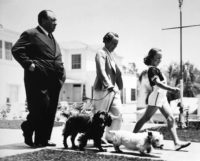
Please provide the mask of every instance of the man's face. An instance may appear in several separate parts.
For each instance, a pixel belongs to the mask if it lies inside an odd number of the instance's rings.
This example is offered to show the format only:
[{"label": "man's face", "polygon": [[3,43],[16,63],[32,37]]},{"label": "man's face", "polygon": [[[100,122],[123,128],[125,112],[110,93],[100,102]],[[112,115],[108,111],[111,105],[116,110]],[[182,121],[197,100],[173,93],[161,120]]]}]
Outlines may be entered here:
[{"label": "man's face", "polygon": [[49,11],[47,13],[48,16],[47,19],[43,19],[43,26],[45,30],[47,30],[48,33],[52,33],[55,29],[57,24],[56,21],[57,20],[55,14],[53,12]]}]

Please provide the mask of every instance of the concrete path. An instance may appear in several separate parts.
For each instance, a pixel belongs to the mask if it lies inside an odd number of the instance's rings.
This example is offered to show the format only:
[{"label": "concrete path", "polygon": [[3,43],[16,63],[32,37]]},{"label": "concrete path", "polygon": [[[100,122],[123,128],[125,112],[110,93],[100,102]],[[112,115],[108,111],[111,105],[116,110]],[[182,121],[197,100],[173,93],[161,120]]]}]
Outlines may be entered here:
[{"label": "concrete path", "polygon": [[[165,143],[164,148],[163,150],[153,150],[150,156],[141,156],[139,152],[135,151],[129,151],[122,147],[121,148],[124,152],[123,154],[119,154],[115,153],[113,146],[105,147],[103,147],[107,149],[107,152],[100,152],[97,154],[108,155],[122,155],[127,157],[136,158],[146,158],[154,160],[158,160],[177,161],[199,161],[200,159],[200,154],[199,156],[200,148],[200,143],[193,143],[188,147],[183,150],[179,151],[174,151],[173,142],[171,141],[167,141],[167,140],[163,143]],[[0,129],[0,160],[3,160],[3,157],[8,156],[25,153],[37,151],[42,149],[49,148],[49,147],[34,149],[30,148],[23,143],[24,139],[23,141],[22,131],[18,129],[17,130],[5,129]],[[64,150],[63,148],[62,139],[63,139],[62,135],[62,131],[63,127],[56,127],[53,129],[52,138],[52,142],[56,143],[58,145],[55,147],[50,149],[60,150]],[[132,123],[124,123],[123,127],[121,128],[124,130],[132,131],[134,124]],[[89,142],[88,146],[87,147],[89,151],[92,146],[92,142]],[[153,126],[148,124],[144,126]],[[73,150],[70,151],[73,152]],[[69,145],[70,147],[70,142]]]}]

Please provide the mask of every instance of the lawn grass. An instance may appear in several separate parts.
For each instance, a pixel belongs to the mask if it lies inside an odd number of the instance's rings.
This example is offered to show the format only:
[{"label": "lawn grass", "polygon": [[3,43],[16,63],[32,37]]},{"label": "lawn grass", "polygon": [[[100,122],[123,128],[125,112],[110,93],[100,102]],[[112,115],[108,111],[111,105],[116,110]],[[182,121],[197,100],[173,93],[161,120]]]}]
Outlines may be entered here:
[{"label": "lawn grass", "polygon": [[[99,154],[92,152],[69,151],[65,150],[57,150],[46,149],[38,151],[31,153],[27,153],[11,156],[2,158],[2,161],[43,161],[41,160],[45,161],[49,160],[50,161],[153,161],[155,160],[152,158],[137,157],[133,156],[131,157],[127,157],[120,155],[107,155]],[[156,159],[155,158],[156,161],[160,161],[162,160]]]}]

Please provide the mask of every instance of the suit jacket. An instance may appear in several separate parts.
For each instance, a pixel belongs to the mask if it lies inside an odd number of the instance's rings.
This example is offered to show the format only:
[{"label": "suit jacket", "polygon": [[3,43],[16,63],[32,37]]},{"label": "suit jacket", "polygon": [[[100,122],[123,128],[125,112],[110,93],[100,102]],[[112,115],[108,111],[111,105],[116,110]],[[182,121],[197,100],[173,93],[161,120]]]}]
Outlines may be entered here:
[{"label": "suit jacket", "polygon": [[26,76],[27,78],[30,73],[28,70],[30,66],[33,62],[36,66],[35,70],[40,72],[40,74],[44,75],[48,75],[49,72],[53,72],[57,73],[58,79],[63,83],[65,79],[65,72],[62,60],[62,57],[59,45],[58,44],[55,40],[55,38],[51,39],[43,32],[39,26],[38,27],[31,29],[28,30],[22,33],[20,37],[13,47],[12,49],[12,53],[14,57],[21,65],[24,69],[25,71],[25,78]]},{"label": "suit jacket", "polygon": [[123,88],[123,83],[120,69],[111,57],[107,49],[104,46],[104,48],[98,51],[95,58],[96,64],[96,71],[97,75],[94,84],[94,89],[97,90],[105,90],[109,88],[114,87],[116,84],[120,90]]}]

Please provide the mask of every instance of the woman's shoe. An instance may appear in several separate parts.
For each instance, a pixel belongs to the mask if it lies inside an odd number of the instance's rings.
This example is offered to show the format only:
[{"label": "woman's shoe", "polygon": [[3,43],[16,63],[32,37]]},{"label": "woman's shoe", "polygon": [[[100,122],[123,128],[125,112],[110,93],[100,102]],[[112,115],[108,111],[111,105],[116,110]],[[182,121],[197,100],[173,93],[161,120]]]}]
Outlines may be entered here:
[{"label": "woman's shoe", "polygon": [[189,143],[179,144],[175,145],[175,150],[178,151],[184,148],[189,146],[191,143],[192,142],[187,142]]}]

